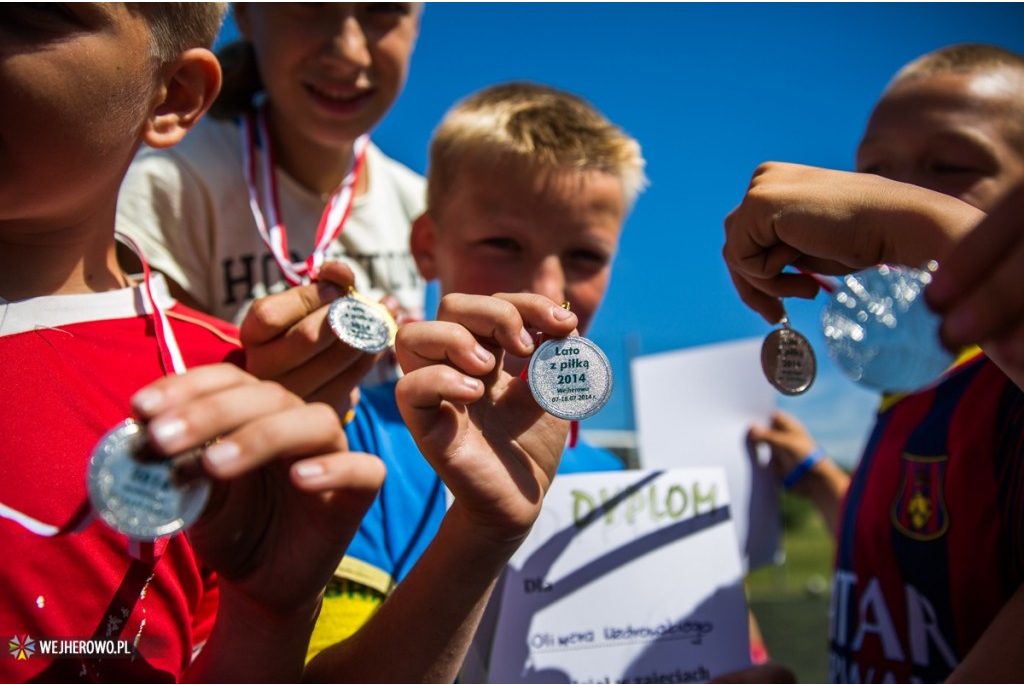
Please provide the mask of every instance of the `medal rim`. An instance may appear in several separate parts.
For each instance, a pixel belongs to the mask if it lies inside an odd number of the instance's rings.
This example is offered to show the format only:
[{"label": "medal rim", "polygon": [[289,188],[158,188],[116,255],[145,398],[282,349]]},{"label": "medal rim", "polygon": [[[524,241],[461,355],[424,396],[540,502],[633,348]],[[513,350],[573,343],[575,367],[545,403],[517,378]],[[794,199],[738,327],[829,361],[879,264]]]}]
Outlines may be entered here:
[{"label": "medal rim", "polygon": [[[597,344],[584,336],[565,336],[567,337],[548,339],[539,345],[532,356],[530,362],[528,376],[528,383],[535,400],[539,406],[552,415],[565,420],[584,420],[597,414],[608,403],[614,384],[614,379],[610,362],[605,354]],[[605,368],[608,381],[604,392],[594,403],[593,407],[582,414],[571,414],[557,410],[544,397],[543,393],[539,390],[537,378],[540,372],[534,372],[535,365],[541,361],[541,351],[546,348],[570,339],[575,341],[579,341],[595,353]]]},{"label": "medal rim", "polygon": [[[761,363],[764,376],[775,389],[784,394],[791,396],[799,395],[806,392],[812,387],[817,375],[817,362],[816,355],[808,339],[798,331],[786,326],[772,331],[766,336],[762,344],[761,353]],[[769,374],[768,365],[769,356],[771,348],[778,349],[778,343],[769,346],[769,342],[788,335],[795,338],[806,353],[803,358],[810,361],[812,367],[806,383],[797,388],[791,388],[778,383],[774,373]],[[774,370],[778,369],[778,362],[777,357],[774,361]]]},{"label": "medal rim", "polygon": [[[113,529],[133,540],[140,542],[149,542],[172,536],[188,528],[198,520],[205,508],[210,496],[211,486],[209,479],[204,477],[192,482],[184,489],[171,485],[180,492],[183,506],[176,507],[176,515],[170,520],[164,519],[162,523],[137,526],[126,525],[123,513],[127,508],[110,506],[109,496],[111,489],[103,486],[104,472],[108,469],[112,459],[125,459],[126,447],[134,444],[142,433],[142,424],[132,419],[127,419],[106,433],[97,444],[90,457],[87,472],[87,488],[90,501],[97,516]],[[169,459],[166,466],[170,469]]]},{"label": "medal rim", "polygon": [[[354,349],[371,354],[381,352],[391,347],[394,343],[397,326],[389,312],[382,305],[352,293],[337,299],[332,302],[328,311],[328,321],[331,328],[337,338]],[[342,327],[340,322],[342,307],[357,306],[383,325],[386,335],[382,336],[383,341],[366,344],[365,339],[358,338],[352,335],[349,329]]]}]

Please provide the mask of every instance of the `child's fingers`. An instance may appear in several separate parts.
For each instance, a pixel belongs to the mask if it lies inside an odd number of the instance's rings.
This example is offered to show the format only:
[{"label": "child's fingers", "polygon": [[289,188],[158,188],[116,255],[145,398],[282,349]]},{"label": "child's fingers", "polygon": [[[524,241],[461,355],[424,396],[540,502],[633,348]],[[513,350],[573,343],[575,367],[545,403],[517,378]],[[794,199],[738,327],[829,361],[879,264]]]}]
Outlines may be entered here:
[{"label": "child's fingers", "polygon": [[819,284],[810,276],[794,273],[782,273],[772,278],[760,279],[730,271],[730,275],[739,296],[746,305],[758,313],[770,323],[776,323],[786,314],[781,300],[795,296],[802,299],[815,299],[820,289]]},{"label": "child's fingers", "polygon": [[163,377],[140,389],[131,399],[131,405],[136,414],[144,420],[193,401],[201,397],[232,388],[259,384],[259,380],[236,366],[228,363],[222,363],[191,368],[184,374]]},{"label": "child's fingers", "polygon": [[369,372],[380,356],[363,354],[356,362],[343,369],[332,369],[333,376],[327,373],[320,375],[318,380],[316,373],[311,375],[311,384],[319,382],[315,387],[300,396],[308,402],[323,402],[335,408],[339,416],[343,416],[353,405],[351,398],[353,393]]},{"label": "child's fingers", "polygon": [[396,386],[396,400],[403,418],[414,435],[427,434],[437,423],[438,415],[444,403],[448,402],[455,405],[465,405],[479,400],[484,395],[484,383],[480,380],[464,374],[453,368],[442,365],[432,365],[407,374],[401,378]]},{"label": "child's fingers", "polygon": [[396,353],[400,364],[405,374],[427,366],[440,363],[449,363],[467,374],[478,376],[488,373],[493,369],[496,362],[495,356],[481,344],[473,334],[462,325],[444,321],[408,323],[400,328],[396,337]]},{"label": "child's fingers", "polygon": [[744,218],[734,212],[726,220],[726,239],[722,252],[723,256],[729,268],[747,276],[763,279],[777,276],[789,265],[799,260],[804,255],[801,251],[778,240],[767,244],[759,244],[755,235],[751,234],[753,223],[743,223]]},{"label": "child's fingers", "polygon": [[345,449],[347,445],[336,414],[328,405],[317,403],[281,409],[246,422],[227,432],[204,450],[203,461],[208,472],[220,479],[229,479],[257,469],[273,461],[327,453]]},{"label": "child's fingers", "polygon": [[811,276],[797,273],[784,272],[770,278],[761,279],[752,277],[744,279],[758,290],[778,300],[795,297],[803,299],[814,299],[822,288]]},{"label": "child's fingers", "polygon": [[462,405],[471,403],[483,397],[484,383],[479,379],[466,375],[451,367],[440,365],[433,365],[405,375],[396,386],[396,397],[403,404],[418,410],[435,410],[445,402]]},{"label": "child's fingers", "polygon": [[291,466],[289,475],[292,485],[298,490],[317,495],[327,508],[327,517],[318,516],[315,522],[308,524],[317,526],[327,539],[333,539],[344,549],[348,544],[380,489],[386,474],[384,463],[377,456],[353,452],[336,452],[298,461]]},{"label": "child's fingers", "polygon": [[785,310],[779,298],[768,294],[757,288],[745,277],[730,270],[730,276],[739,297],[747,306],[762,316],[767,322],[774,324],[780,321],[785,315]]},{"label": "child's fingers", "polygon": [[326,262],[321,266],[317,276],[318,283],[330,283],[336,286],[341,292],[346,293],[354,286],[355,280],[354,274],[350,267],[345,264],[338,262]]},{"label": "child's fingers", "polygon": [[519,294],[498,294],[491,297],[475,295],[453,294],[443,298],[437,314],[437,320],[459,323],[483,341],[493,340],[504,350],[520,357],[526,357],[534,351],[535,341],[531,331],[537,331],[549,337],[563,337],[572,333],[578,323],[576,315],[541,295],[523,293]]},{"label": "child's fingers", "polygon": [[312,492],[342,491],[338,494],[357,500],[373,497],[383,482],[386,474],[386,468],[380,458],[369,454],[353,452],[336,452],[296,461],[290,466],[291,481],[299,489]]},{"label": "child's fingers", "polygon": [[261,344],[278,337],[310,314],[318,310],[344,294],[348,290],[328,281],[320,281],[306,285],[292,288],[257,299],[251,305],[240,327],[240,337],[247,344]]},{"label": "child's fingers", "polygon": [[525,326],[529,332],[536,331],[546,338],[558,338],[567,336],[574,333],[579,323],[577,317],[571,310],[571,302],[563,303],[556,303],[544,296],[532,293],[498,293],[493,297],[507,301],[514,306],[522,318]]},{"label": "child's fingers", "polygon": [[253,374],[266,379],[273,379],[298,366],[331,347],[348,349],[331,331],[327,318],[330,302],[344,294],[332,284],[320,282],[267,296],[254,302],[241,325],[240,338],[247,353],[247,368]]},{"label": "child's fingers", "polygon": [[533,351],[534,343],[533,338],[526,328],[522,317],[513,304],[505,300],[494,297],[456,293],[447,295],[442,299],[438,309],[437,320],[456,323],[464,327],[480,340],[521,356],[525,356]]},{"label": "child's fingers", "polygon": [[[741,203],[728,214],[724,222],[725,238],[722,254],[730,269],[746,275],[761,278],[773,276],[801,256],[801,252],[784,243],[776,233],[775,220],[781,214],[781,210],[767,199],[763,199],[752,187]],[[753,183],[757,182],[760,169],[755,174]]]},{"label": "child's fingers", "polygon": [[147,432],[156,450],[165,454],[174,454],[203,444],[262,417],[303,405],[299,398],[274,382],[263,381],[252,384],[237,385],[204,395],[160,413],[147,422]]},{"label": "child's fingers", "polygon": [[384,353],[370,354],[350,347],[334,337],[332,332],[325,333],[333,343],[300,365],[272,379],[280,383],[296,394],[308,400],[315,401],[321,398],[325,401],[333,401],[325,392],[329,386],[339,387],[349,382],[350,387],[341,389],[343,394],[359,383],[367,373]]},{"label": "child's fingers", "polygon": [[247,363],[250,371],[261,378],[274,379],[331,347],[347,348],[333,334],[327,321],[327,313],[331,303],[349,291],[354,281],[354,276],[348,267],[339,263],[327,263],[320,270],[317,282],[293,288],[258,299],[251,306],[240,326],[240,338],[247,351]]},{"label": "child's fingers", "polygon": [[772,411],[770,418],[770,424],[773,429],[782,430],[792,430],[801,428],[801,425],[793,415],[778,409]]}]

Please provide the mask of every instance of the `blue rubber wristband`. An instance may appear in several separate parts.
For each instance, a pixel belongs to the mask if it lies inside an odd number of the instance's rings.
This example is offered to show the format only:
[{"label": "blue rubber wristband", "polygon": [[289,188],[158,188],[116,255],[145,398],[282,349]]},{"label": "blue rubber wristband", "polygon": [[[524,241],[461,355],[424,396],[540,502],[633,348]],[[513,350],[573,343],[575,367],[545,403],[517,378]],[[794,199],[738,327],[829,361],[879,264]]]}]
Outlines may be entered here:
[{"label": "blue rubber wristband", "polygon": [[798,483],[816,464],[824,458],[825,454],[823,448],[817,447],[804,458],[783,480],[783,487],[788,490]]}]

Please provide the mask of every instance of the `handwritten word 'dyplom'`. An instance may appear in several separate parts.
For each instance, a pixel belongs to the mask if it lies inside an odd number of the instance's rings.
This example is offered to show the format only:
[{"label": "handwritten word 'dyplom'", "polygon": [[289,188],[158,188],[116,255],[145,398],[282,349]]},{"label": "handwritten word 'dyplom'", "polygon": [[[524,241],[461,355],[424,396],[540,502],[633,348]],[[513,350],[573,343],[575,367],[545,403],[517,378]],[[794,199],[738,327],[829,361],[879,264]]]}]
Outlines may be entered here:
[{"label": "handwritten word 'dyplom'", "polygon": [[602,487],[597,493],[576,489],[571,490],[573,501],[573,522],[579,527],[589,524],[601,512],[607,525],[615,524],[618,515],[630,526],[646,515],[651,521],[676,520],[713,512],[717,507],[717,488],[711,484],[705,492],[702,488],[705,484],[695,482],[689,487],[678,484],[667,485],[655,483],[621,497],[624,488],[610,493]]}]

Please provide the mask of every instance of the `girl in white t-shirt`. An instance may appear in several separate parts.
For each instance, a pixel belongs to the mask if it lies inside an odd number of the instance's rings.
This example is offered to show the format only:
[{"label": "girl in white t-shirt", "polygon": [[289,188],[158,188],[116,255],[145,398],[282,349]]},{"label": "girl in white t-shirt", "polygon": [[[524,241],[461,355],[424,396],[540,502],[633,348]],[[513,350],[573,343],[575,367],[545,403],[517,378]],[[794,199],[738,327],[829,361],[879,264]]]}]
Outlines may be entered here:
[{"label": "girl in white t-shirt", "polygon": [[412,221],[422,212],[425,197],[423,178],[382,153],[367,136],[392,105],[403,87],[419,26],[420,6],[413,3],[235,3],[234,14],[242,39],[225,47],[219,55],[224,71],[224,87],[209,116],[177,147],[170,150],[141,149],[127,175],[118,202],[118,228],[139,242],[151,266],[168,276],[173,293],[188,304],[223,319],[240,323],[253,300],[314,278],[322,263],[340,260],[353,270],[357,290],[374,299],[394,295],[403,316],[422,319],[423,283],[410,257],[408,238]]}]

